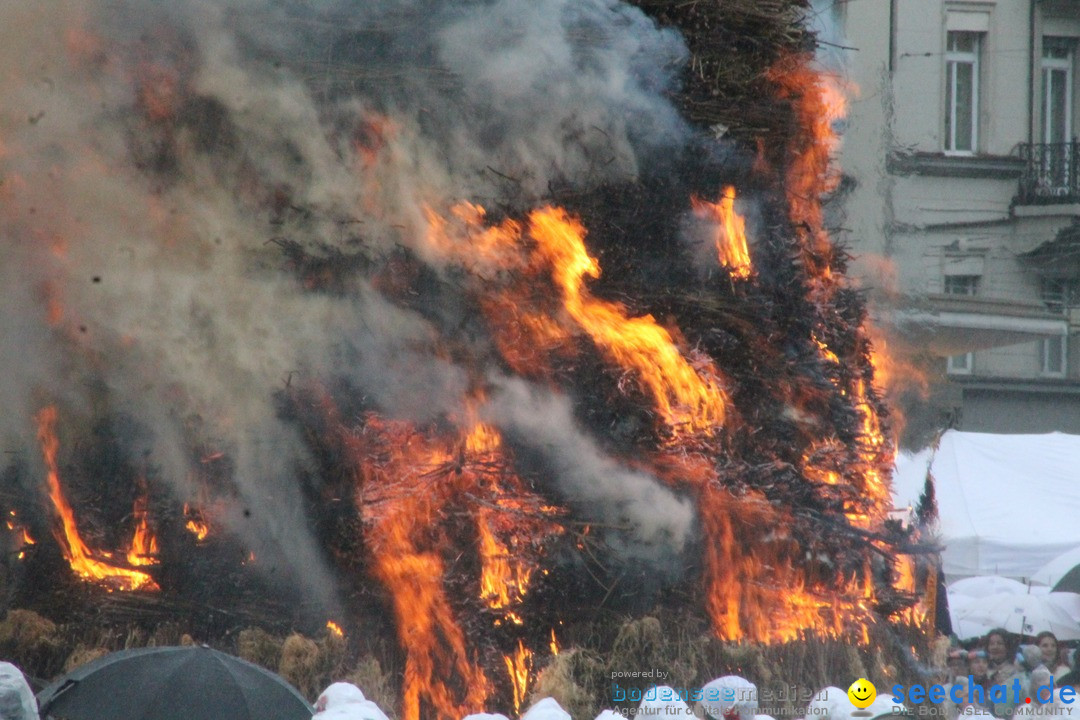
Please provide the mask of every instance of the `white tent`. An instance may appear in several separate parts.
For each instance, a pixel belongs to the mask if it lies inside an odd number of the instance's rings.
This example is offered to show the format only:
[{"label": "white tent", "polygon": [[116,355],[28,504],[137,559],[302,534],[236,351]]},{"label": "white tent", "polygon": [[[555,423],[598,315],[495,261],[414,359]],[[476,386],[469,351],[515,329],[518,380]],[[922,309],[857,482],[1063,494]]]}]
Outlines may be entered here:
[{"label": "white tent", "polygon": [[1016,578],[1032,578],[1042,566],[1063,552],[1080,545],[1080,436],[1053,433],[1041,435],[998,435],[950,430],[943,434],[937,448],[898,458],[894,481],[894,500],[898,507],[914,507],[924,487],[928,469],[932,472],[939,512],[938,536],[945,548],[942,557],[946,576],[950,578],[978,575],[1000,575]]}]

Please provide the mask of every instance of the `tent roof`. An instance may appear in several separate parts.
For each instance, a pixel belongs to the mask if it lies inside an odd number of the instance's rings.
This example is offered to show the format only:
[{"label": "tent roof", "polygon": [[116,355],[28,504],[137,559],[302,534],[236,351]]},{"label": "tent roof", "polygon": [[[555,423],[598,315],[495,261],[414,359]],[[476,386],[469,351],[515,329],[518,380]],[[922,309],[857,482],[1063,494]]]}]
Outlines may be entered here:
[{"label": "tent roof", "polygon": [[1030,579],[1040,567],[1065,551],[1080,545],[1080,436],[1057,433],[1038,435],[1001,435],[950,430],[943,434],[937,448],[898,458],[894,481],[894,499],[899,507],[914,506],[923,490],[928,466],[933,475],[939,514],[939,539],[945,546],[943,561],[945,575],[952,577],[992,574]]}]

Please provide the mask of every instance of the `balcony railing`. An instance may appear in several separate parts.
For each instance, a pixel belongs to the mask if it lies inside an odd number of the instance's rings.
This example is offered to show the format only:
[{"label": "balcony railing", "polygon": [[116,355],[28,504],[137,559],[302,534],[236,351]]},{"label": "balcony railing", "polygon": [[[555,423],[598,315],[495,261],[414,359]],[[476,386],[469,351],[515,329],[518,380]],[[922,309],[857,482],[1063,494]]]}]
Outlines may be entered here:
[{"label": "balcony railing", "polygon": [[1080,142],[1075,141],[1064,143],[1021,144],[1019,148],[1020,156],[1026,163],[1021,177],[1018,201],[1022,204],[1041,204],[1074,203],[1080,202]]}]

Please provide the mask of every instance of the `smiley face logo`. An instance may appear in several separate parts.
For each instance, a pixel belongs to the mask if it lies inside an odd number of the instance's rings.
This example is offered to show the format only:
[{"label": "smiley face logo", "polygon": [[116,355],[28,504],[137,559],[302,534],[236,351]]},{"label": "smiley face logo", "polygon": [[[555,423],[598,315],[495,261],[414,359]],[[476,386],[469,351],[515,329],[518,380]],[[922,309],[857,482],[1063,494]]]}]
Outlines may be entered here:
[{"label": "smiley face logo", "polygon": [[867,708],[876,699],[876,687],[865,678],[858,678],[849,688],[847,693],[849,699],[854,706],[861,709]]}]

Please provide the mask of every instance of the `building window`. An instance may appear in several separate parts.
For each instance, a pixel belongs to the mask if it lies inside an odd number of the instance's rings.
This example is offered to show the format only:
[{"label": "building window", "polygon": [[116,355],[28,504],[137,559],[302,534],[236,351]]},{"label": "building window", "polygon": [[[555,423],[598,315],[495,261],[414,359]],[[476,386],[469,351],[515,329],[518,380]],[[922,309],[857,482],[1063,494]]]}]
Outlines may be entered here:
[{"label": "building window", "polygon": [[967,353],[965,354],[955,355],[947,357],[947,372],[950,374],[971,374],[973,370],[974,360],[974,353]]},{"label": "building window", "polygon": [[1064,278],[1042,277],[1040,288],[1040,297],[1048,309],[1054,312],[1064,312],[1065,309],[1080,306],[1080,281],[1074,278]]},{"label": "building window", "polygon": [[946,152],[961,153],[974,153],[977,145],[979,62],[982,33],[966,31],[949,31],[947,35],[945,135],[944,148]]},{"label": "building window", "polygon": [[1042,343],[1042,374],[1046,376],[1063,377],[1066,373],[1066,362],[1067,342],[1066,337],[1062,335],[1044,339]]},{"label": "building window", "polygon": [[1044,143],[1066,143],[1072,139],[1072,100],[1074,55],[1075,43],[1069,38],[1044,37],[1041,66],[1042,72],[1042,138]]},{"label": "building window", "polygon": [[979,284],[981,277],[977,275],[946,275],[944,279],[944,290],[945,294],[956,295],[964,295],[973,296],[977,294]]}]

